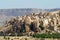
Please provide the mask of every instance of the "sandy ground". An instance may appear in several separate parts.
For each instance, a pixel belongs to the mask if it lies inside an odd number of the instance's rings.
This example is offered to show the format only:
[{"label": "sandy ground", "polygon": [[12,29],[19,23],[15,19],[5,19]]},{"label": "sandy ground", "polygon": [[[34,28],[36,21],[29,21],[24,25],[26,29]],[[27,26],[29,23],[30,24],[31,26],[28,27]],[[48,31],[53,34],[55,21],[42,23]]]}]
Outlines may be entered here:
[{"label": "sandy ground", "polygon": [[13,36],[6,36],[4,39],[4,36],[0,36],[0,40],[27,40],[25,39],[30,40],[34,40],[34,38],[25,36],[21,36],[20,38],[20,36],[16,37],[18,36],[11,37]]},{"label": "sandy ground", "polygon": [[36,38],[24,36],[19,37],[21,36],[16,37],[18,36],[11,37],[13,36],[6,36],[4,39],[4,36],[0,36],[0,40],[60,40],[60,39],[56,39],[50,38]]}]

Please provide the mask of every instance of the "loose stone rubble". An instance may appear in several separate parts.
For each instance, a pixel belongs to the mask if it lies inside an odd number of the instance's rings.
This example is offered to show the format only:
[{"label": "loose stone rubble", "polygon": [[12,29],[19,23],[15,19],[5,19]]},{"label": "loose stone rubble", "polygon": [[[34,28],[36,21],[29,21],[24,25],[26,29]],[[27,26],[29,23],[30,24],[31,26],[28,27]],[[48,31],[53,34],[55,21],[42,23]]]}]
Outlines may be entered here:
[{"label": "loose stone rubble", "polygon": [[23,35],[28,35],[36,33],[42,34],[40,33],[48,33],[46,34],[50,33],[48,34],[56,33],[60,33],[60,11],[56,12],[58,13],[51,12],[47,12],[43,13],[42,12],[37,14],[36,13],[32,13],[31,15],[20,16],[14,17],[7,21],[6,22],[5,27],[0,30],[0,35],[4,33],[9,34],[7,35],[11,35],[13,33],[17,35],[17,33],[23,33]]}]

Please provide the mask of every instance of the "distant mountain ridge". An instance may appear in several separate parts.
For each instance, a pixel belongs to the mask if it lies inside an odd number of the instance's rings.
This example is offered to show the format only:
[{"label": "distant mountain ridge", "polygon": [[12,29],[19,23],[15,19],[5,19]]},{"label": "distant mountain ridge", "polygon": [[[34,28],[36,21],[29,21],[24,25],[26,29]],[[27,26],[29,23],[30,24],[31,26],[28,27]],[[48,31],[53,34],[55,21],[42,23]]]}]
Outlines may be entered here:
[{"label": "distant mountain ridge", "polygon": [[23,8],[19,9],[0,9],[0,15],[13,16],[20,16],[18,15],[22,16],[20,15],[31,14],[33,11],[33,13],[37,13],[45,11],[50,12],[60,10],[60,8],[52,9],[38,9],[26,8],[25,9]]},{"label": "distant mountain ridge", "polygon": [[60,8],[57,8],[53,9],[43,9],[46,11],[51,12],[60,10]]}]

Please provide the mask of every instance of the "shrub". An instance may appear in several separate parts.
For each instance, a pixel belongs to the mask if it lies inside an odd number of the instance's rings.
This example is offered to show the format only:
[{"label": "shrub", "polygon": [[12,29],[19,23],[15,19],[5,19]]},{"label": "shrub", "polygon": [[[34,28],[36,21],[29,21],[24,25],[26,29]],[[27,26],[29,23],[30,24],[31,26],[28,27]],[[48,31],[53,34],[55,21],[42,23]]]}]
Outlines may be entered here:
[{"label": "shrub", "polygon": [[40,38],[60,38],[60,34],[56,33],[54,34],[34,34],[33,37]]}]

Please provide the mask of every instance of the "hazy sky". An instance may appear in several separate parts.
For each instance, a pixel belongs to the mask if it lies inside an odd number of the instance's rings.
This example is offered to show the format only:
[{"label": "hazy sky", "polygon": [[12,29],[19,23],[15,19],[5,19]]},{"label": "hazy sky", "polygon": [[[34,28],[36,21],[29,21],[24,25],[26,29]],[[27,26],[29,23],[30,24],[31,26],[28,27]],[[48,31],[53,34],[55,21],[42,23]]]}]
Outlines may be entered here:
[{"label": "hazy sky", "polygon": [[0,0],[0,9],[4,9],[13,8],[39,8],[44,9],[47,8],[45,9],[50,8],[60,8],[60,0]]}]

